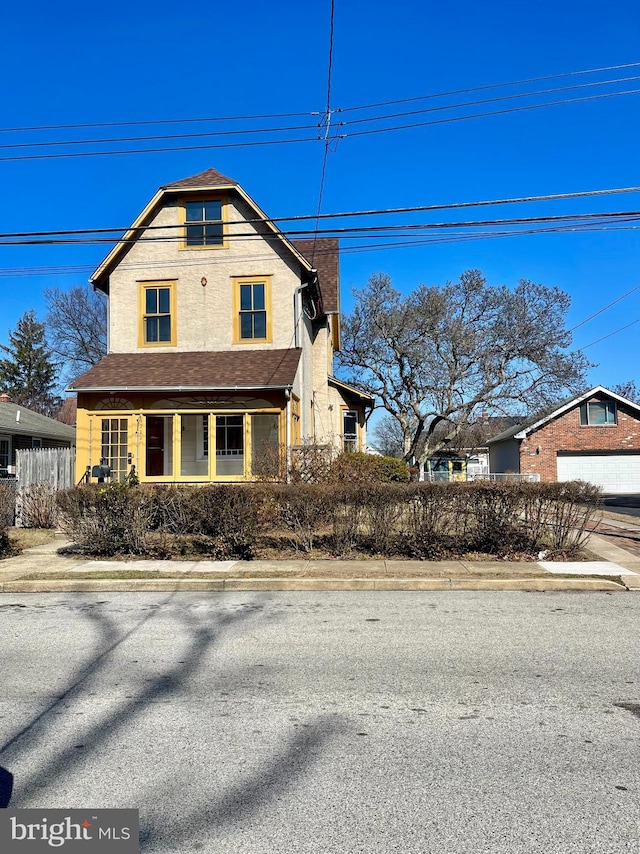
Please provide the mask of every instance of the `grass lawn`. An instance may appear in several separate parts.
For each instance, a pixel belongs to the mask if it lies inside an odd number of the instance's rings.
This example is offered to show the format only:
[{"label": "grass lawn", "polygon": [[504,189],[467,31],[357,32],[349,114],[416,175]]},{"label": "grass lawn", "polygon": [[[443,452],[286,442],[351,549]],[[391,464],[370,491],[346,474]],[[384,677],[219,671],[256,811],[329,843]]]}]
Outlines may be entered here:
[{"label": "grass lawn", "polygon": [[12,527],[8,529],[9,540],[12,547],[15,551],[19,551],[28,548],[42,545],[52,541],[55,537],[55,532],[53,529],[21,528]]}]

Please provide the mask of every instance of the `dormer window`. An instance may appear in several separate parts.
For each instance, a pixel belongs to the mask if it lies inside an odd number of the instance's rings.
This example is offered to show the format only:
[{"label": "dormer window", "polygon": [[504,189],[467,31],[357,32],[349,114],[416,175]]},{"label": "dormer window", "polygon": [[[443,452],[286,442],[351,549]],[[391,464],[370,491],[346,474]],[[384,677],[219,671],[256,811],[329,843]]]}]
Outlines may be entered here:
[{"label": "dormer window", "polygon": [[617,410],[615,401],[591,401],[580,405],[580,422],[581,426],[612,426],[617,424]]},{"label": "dormer window", "polygon": [[224,205],[222,199],[197,199],[183,202],[184,218],[183,248],[217,248],[224,247]]}]

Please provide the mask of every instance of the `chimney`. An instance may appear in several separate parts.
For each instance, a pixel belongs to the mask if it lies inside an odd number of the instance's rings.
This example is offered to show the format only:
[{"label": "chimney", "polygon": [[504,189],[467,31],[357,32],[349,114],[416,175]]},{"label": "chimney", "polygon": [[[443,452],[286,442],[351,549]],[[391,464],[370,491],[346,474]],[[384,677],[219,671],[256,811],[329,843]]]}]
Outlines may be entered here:
[{"label": "chimney", "polygon": [[10,397],[9,396],[6,392],[3,392],[0,396],[0,403],[10,403],[11,401]]}]

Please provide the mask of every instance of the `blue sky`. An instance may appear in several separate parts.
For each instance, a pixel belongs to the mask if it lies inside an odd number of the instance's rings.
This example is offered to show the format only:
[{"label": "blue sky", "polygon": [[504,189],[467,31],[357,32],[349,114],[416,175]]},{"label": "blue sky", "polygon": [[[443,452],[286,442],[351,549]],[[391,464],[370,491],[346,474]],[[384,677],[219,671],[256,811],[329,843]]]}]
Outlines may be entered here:
[{"label": "blue sky", "polygon": [[[12,5],[3,11],[2,128],[304,112],[303,117],[257,122],[262,126],[315,125],[326,101],[330,1],[231,4],[151,2],[54,5],[37,0],[28,6]],[[343,138],[328,157],[323,204],[324,212],[403,207],[640,185],[639,94],[634,94],[357,137],[354,130],[409,122],[411,117],[343,127]],[[350,107],[529,78],[640,61],[640,6],[636,0],[505,2],[447,4],[336,0],[331,100],[335,122],[372,116],[371,111],[349,112]],[[324,144],[318,140],[293,144],[54,159],[2,160],[15,155],[80,150],[80,146],[0,150],[0,166],[6,203],[0,215],[0,232],[128,226],[160,185],[212,167],[238,180],[265,211],[274,217],[316,212]],[[536,235],[344,253],[341,264],[343,308],[351,306],[350,289],[364,285],[372,272],[386,271],[400,289],[455,280],[464,269],[480,268],[492,283],[514,285],[521,277],[564,288],[573,298],[568,324],[573,326],[640,283],[640,231],[636,229]],[[0,344],[28,307],[43,315],[42,287],[84,283],[90,271],[61,275],[36,275],[37,267],[96,266],[108,249],[98,245],[0,247]],[[497,207],[386,219],[390,223],[570,214],[640,209],[640,193],[619,196]],[[257,127],[256,121],[0,133],[0,145]],[[608,386],[638,375],[639,323],[585,351],[598,366],[588,379]],[[382,108],[382,114],[523,92],[640,75],[640,67]],[[640,290],[576,331],[575,347],[582,347],[640,317]],[[640,79],[539,97],[537,101],[584,96],[617,90],[640,89]],[[532,103],[524,100],[422,115],[416,122]],[[228,136],[155,143],[159,145],[218,144]],[[315,129],[297,136],[317,136]]]}]

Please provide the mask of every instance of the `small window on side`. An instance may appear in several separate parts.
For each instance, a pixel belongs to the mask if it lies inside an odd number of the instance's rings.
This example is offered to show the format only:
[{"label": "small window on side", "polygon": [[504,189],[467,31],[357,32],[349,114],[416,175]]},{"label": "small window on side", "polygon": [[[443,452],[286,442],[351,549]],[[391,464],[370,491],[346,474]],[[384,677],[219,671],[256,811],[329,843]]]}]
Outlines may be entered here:
[{"label": "small window on side", "polygon": [[608,426],[617,424],[617,409],[615,401],[591,401],[580,405],[580,422],[581,426]]}]

